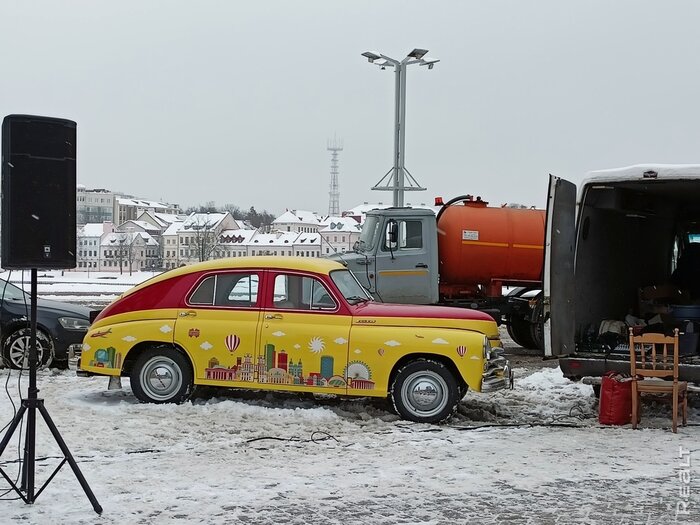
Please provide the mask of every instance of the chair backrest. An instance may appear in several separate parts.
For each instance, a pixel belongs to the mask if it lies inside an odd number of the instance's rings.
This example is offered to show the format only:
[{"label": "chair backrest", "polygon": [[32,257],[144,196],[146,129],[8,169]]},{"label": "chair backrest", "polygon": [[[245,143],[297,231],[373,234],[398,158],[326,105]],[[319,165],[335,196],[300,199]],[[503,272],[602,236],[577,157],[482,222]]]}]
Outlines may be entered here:
[{"label": "chair backrest", "polygon": [[673,337],[655,333],[647,333],[635,336],[630,328],[630,370],[633,377],[639,376],[646,377],[671,378],[676,382],[678,378],[679,348],[679,330],[675,328]]}]

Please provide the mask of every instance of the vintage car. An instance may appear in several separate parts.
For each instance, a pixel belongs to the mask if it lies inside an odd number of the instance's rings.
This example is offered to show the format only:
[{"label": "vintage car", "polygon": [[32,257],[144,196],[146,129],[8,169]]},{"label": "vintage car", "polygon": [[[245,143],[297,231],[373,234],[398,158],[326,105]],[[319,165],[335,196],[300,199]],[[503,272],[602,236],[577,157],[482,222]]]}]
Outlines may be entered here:
[{"label": "vintage car", "polygon": [[513,380],[502,350],[496,323],[489,315],[468,309],[431,306],[398,305],[375,302],[345,266],[325,259],[262,256],[214,260],[168,271],[131,289],[97,315],[84,339],[78,374],[82,375],[129,376],[133,393],[140,401],[158,403],[183,402],[197,385],[391,398],[396,411],[405,419],[422,422],[440,422],[450,417],[468,388],[477,391],[493,390],[505,387]]}]

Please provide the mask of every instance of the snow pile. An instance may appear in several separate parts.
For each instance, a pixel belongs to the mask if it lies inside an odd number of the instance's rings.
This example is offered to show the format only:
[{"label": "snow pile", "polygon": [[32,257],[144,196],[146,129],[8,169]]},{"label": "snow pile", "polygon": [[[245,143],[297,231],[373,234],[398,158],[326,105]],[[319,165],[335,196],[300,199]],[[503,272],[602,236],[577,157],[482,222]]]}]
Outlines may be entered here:
[{"label": "snow pile", "polygon": [[552,423],[556,421],[572,423],[597,417],[597,405],[591,386],[578,383],[565,379],[560,368],[544,368],[523,378],[526,369],[515,369],[515,385],[513,390],[504,390],[485,395],[480,393],[468,392],[458,410],[458,414],[455,420],[464,423],[475,422],[531,424]]}]

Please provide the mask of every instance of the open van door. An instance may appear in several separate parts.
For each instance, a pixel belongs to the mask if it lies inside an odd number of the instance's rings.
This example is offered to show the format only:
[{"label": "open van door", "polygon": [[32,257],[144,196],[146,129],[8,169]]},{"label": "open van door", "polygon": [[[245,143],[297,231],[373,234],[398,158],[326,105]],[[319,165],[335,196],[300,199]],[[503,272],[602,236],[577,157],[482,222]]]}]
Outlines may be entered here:
[{"label": "open van door", "polygon": [[550,175],[546,219],[543,294],[544,292],[544,343],[546,356],[566,355],[575,351],[574,271],[576,219],[576,186],[566,180]]}]

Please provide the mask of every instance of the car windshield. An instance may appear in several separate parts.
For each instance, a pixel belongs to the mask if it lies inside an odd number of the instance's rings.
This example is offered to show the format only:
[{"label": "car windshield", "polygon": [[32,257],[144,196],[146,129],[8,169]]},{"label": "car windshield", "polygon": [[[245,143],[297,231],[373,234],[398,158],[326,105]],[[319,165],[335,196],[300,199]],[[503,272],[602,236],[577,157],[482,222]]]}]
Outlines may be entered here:
[{"label": "car windshield", "polygon": [[331,278],[339,290],[350,304],[356,304],[362,302],[372,301],[372,298],[366,291],[349,270],[337,270],[330,273]]},{"label": "car windshield", "polygon": [[28,300],[27,296],[23,290],[16,286],[4,280],[0,280],[0,300],[19,300],[23,301]]},{"label": "car windshield", "polygon": [[381,221],[380,217],[369,215],[366,219],[361,232],[359,239],[356,244],[356,251],[370,251],[373,249],[378,237]]}]

